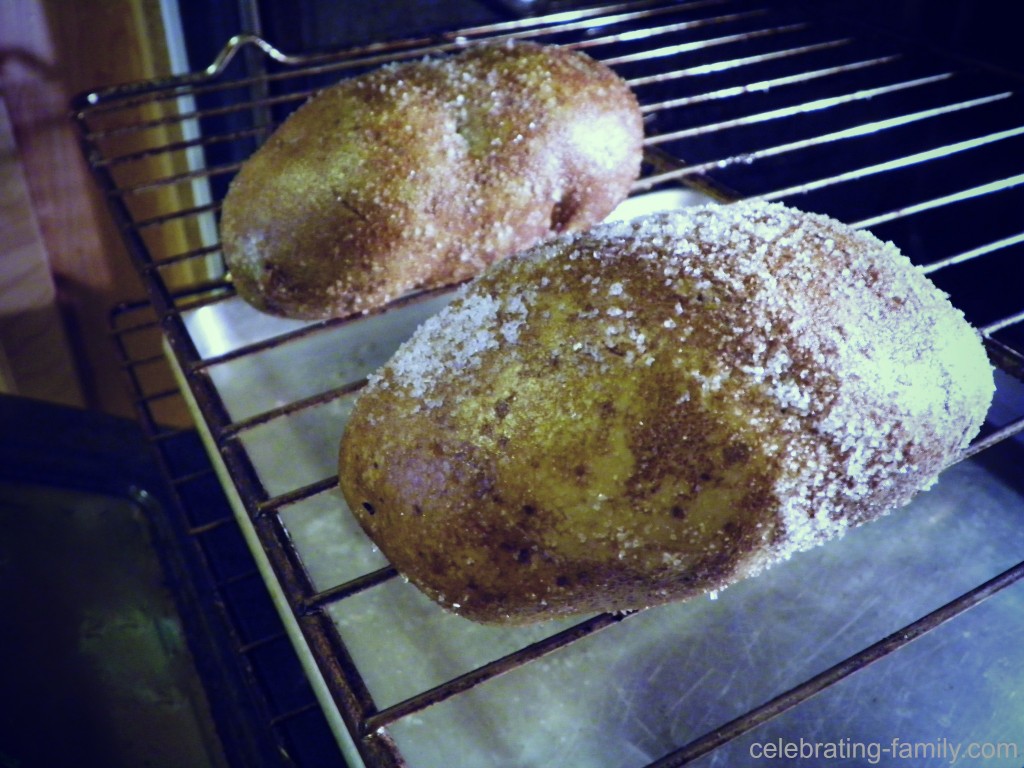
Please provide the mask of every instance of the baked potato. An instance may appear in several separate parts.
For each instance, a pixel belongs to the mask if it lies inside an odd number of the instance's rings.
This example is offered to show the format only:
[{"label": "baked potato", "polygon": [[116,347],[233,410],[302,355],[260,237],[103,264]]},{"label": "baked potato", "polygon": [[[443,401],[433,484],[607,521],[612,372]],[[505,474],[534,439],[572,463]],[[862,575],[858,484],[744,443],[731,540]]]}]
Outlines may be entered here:
[{"label": "baked potato", "polygon": [[376,308],[407,292],[459,282],[479,273],[492,262],[556,234],[583,229],[601,221],[627,195],[640,170],[643,130],[640,110],[630,89],[611,69],[579,52],[524,41],[473,46],[459,55],[386,66],[328,88],[296,110],[242,166],[225,197],[220,221],[224,255],[238,293],[255,308],[271,314],[310,319],[344,316]]},{"label": "baked potato", "polygon": [[494,265],[403,345],[360,394],[340,444],[339,474],[344,496],[366,531],[401,573],[447,609],[478,621],[520,623],[585,612],[638,609],[719,589],[906,503],[964,449],[980,427],[993,394],[993,374],[977,334],[947,299],[895,247],[826,217],[774,204],[747,202],[661,214],[557,239]]}]

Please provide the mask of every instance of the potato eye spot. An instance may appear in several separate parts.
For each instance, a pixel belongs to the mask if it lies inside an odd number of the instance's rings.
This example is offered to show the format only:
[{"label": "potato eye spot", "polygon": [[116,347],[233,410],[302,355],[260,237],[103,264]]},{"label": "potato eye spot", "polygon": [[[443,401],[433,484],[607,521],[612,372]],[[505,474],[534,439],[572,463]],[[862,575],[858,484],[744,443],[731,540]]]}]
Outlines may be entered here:
[{"label": "potato eye spot", "polygon": [[365,501],[361,503],[363,508],[369,515],[374,515],[376,511],[373,505],[369,501]]}]

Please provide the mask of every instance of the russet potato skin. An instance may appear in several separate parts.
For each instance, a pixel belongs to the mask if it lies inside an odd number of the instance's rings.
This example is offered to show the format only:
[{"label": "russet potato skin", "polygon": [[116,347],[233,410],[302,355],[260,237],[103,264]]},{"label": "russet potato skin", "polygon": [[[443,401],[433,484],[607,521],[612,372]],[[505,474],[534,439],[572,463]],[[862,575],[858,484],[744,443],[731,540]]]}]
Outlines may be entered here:
[{"label": "russet potato skin", "polygon": [[583,229],[602,220],[627,194],[640,169],[643,129],[638,103],[626,84],[610,69],[583,54],[561,48],[522,42],[479,45],[454,56],[382,67],[323,91],[297,110],[240,169],[224,201],[221,228],[225,258],[240,296],[267,313],[310,319],[343,316],[376,308],[409,291],[459,282],[479,273],[488,264],[555,234]]},{"label": "russet potato skin", "polygon": [[[555,336],[571,328],[570,316],[585,309],[564,296],[552,296],[558,303],[550,325],[519,338],[535,354],[510,366],[497,360],[468,379],[456,378],[434,391],[444,404],[430,410],[396,402],[388,391],[364,399],[347,426],[342,466],[344,488],[363,525],[393,563],[428,594],[468,616],[485,621],[518,621],[608,608],[611,595],[627,606],[649,605],[682,588],[702,592],[739,550],[771,535],[770,462],[755,454],[744,434],[699,408],[679,405],[670,362],[641,369],[633,376],[602,376],[597,362],[563,376]],[[686,576],[680,581],[679,563],[686,563]],[[383,413],[388,426],[372,423]]]},{"label": "russet potato skin", "polygon": [[[715,590],[905,503],[959,453],[977,431],[992,394],[992,374],[976,335],[943,297],[890,246],[825,219],[771,205],[738,203],[612,226],[542,245],[493,267],[404,345],[361,394],[342,439],[338,472],[344,495],[363,527],[400,572],[447,609],[483,622],[520,623],[585,612],[642,608]],[[892,368],[872,368],[876,354],[892,358]]]}]

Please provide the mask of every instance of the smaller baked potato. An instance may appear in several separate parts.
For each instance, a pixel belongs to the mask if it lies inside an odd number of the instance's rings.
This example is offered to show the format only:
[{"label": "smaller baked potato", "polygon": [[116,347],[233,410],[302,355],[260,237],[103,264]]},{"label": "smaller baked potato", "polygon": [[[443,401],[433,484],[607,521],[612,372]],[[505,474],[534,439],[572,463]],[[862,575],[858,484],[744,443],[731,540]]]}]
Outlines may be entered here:
[{"label": "smaller baked potato", "polygon": [[386,66],[327,89],[298,109],[241,168],[224,200],[221,226],[224,254],[240,296],[267,313],[310,319],[342,316],[378,307],[406,292],[458,282],[478,274],[487,264],[556,234],[583,229],[602,220],[627,195],[640,170],[643,130],[639,106],[627,85],[607,67],[577,51],[525,42],[481,44],[455,56]]}]

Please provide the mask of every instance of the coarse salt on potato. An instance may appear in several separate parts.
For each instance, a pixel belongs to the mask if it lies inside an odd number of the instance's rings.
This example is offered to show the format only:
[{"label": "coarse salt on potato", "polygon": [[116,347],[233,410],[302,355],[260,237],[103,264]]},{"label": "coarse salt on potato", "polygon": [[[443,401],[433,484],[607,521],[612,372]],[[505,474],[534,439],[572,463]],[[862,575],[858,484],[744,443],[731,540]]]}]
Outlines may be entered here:
[{"label": "coarse salt on potato", "polygon": [[359,397],[341,442],[339,469],[342,492],[363,527],[400,572],[447,609],[478,621],[520,623],[585,612],[636,609],[717,590],[906,503],[956,458],[978,431],[993,395],[993,375],[979,337],[958,311],[896,247],[828,218],[774,204],[748,202],[661,214],[567,236],[496,264],[415,334],[375,376]]},{"label": "coarse salt on potato", "polygon": [[221,226],[224,255],[239,294],[257,309],[271,314],[312,319],[344,316],[377,308],[407,292],[456,283],[476,275],[492,262],[556,234],[583,229],[602,220],[626,196],[641,167],[643,128],[639,106],[628,86],[612,70],[580,52],[525,42],[474,45],[459,55],[388,65],[342,82],[318,94],[289,117],[243,165],[224,199]]}]

